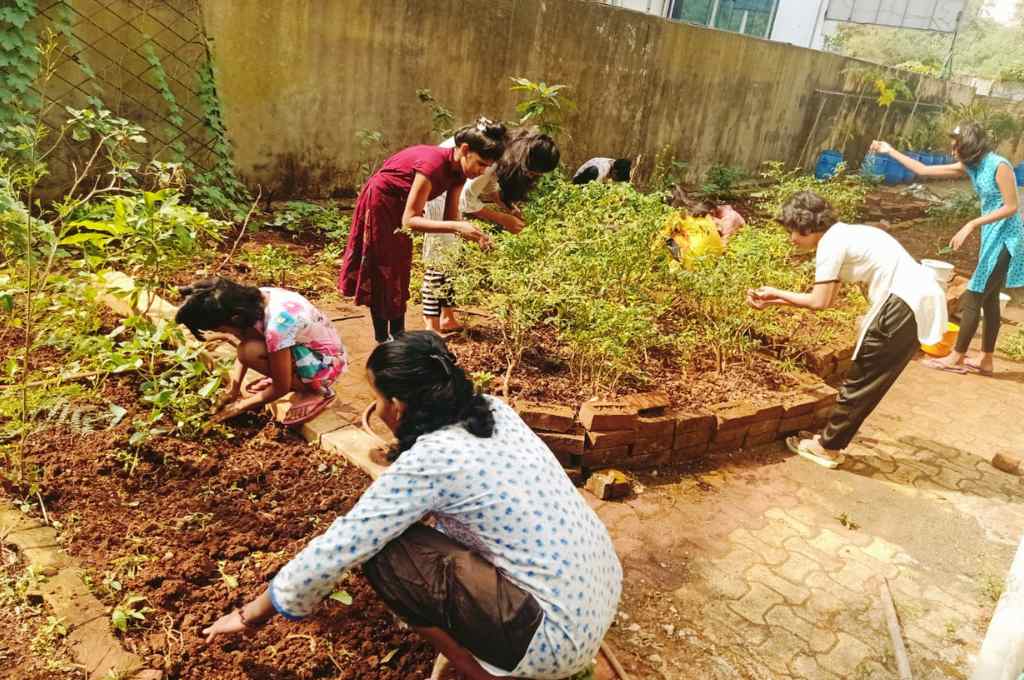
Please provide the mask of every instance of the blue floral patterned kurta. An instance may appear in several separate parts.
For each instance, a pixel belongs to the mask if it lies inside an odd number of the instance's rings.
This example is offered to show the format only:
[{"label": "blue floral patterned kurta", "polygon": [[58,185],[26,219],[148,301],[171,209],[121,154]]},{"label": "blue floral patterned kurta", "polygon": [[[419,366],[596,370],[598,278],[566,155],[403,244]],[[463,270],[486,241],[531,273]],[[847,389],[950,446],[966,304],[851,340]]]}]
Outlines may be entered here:
[{"label": "blue floral patterned kurta", "polygon": [[[978,264],[967,288],[976,293],[983,292],[1003,249],[1007,249],[1012,257],[1007,276],[1006,288],[1024,287],[1024,222],[1019,212],[1010,217],[993,223],[983,225]],[[1004,206],[1004,201],[996,180],[996,171],[1001,163],[1011,167],[1007,159],[990,152],[975,167],[965,166],[980,200],[982,217]]]},{"label": "blue floral patterned kurta", "polygon": [[600,644],[615,615],[621,591],[622,570],[606,529],[572,484],[553,454],[508,405],[488,397],[495,419],[495,431],[491,438],[477,438],[458,424],[424,435],[372,484],[348,514],[341,517],[282,568],[271,584],[271,597],[277,611],[289,619],[308,615],[348,568],[366,561],[415,523],[430,514],[438,520],[437,528],[487,559],[537,600],[545,615],[522,661],[511,673],[480,663],[494,675],[559,680],[583,669],[596,655]]}]

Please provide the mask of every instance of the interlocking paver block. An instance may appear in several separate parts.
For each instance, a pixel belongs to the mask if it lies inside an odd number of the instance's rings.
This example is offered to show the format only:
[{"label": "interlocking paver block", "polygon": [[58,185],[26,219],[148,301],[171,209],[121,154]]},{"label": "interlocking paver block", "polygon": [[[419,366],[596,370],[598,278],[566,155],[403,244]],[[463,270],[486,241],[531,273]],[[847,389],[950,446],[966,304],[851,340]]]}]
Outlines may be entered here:
[{"label": "interlocking paver block", "polygon": [[845,632],[839,632],[838,637],[838,642],[831,651],[819,657],[819,662],[823,668],[842,677],[848,678],[853,677],[856,669],[861,663],[875,657],[874,651],[858,639]]},{"label": "interlocking paver block", "polygon": [[781,595],[765,586],[758,583],[751,583],[749,590],[741,599],[728,603],[729,609],[738,615],[755,624],[766,624],[765,616],[773,606],[783,604],[784,600]]}]

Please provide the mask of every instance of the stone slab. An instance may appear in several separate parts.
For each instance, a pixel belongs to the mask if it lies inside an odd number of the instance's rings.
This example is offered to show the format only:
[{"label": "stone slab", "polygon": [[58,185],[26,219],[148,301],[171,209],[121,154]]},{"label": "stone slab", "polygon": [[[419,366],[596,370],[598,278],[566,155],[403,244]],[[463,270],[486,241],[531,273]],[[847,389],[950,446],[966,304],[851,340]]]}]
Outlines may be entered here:
[{"label": "stone slab", "polygon": [[339,454],[348,462],[362,470],[372,478],[377,480],[387,467],[378,463],[371,458],[371,453],[380,447],[380,441],[365,432],[360,428],[351,426],[322,436],[320,443],[321,448]]}]

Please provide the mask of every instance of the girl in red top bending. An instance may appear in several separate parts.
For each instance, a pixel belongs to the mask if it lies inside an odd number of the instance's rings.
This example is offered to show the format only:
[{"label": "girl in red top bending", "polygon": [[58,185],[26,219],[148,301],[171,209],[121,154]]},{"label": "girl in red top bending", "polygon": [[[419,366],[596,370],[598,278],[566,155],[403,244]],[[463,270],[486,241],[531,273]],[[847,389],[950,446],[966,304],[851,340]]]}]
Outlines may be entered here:
[{"label": "girl in red top bending", "polygon": [[[370,307],[376,341],[380,343],[403,334],[412,260],[412,240],[407,230],[431,233],[454,233],[485,248],[491,244],[487,235],[471,223],[459,220],[459,200],[464,182],[479,176],[503,154],[506,131],[504,126],[482,118],[476,124],[462,129],[455,134],[455,148],[444,149],[433,145],[418,145],[404,149],[387,160],[366,183],[359,195],[339,277],[339,288],[343,296],[355,297],[355,304]],[[447,191],[447,198],[443,221],[423,217],[424,207],[429,200]]]}]

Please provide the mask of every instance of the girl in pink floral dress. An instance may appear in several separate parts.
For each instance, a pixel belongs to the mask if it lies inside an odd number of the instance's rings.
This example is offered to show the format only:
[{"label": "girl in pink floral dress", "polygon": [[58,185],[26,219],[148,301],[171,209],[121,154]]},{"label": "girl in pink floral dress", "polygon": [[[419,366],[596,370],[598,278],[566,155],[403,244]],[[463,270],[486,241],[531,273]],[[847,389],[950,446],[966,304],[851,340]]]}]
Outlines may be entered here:
[{"label": "girl in pink floral dress", "polygon": [[[176,314],[176,321],[186,326],[201,341],[206,330],[232,335],[239,341],[236,361],[223,402],[225,406],[213,417],[215,421],[223,420],[260,405],[274,401],[292,392],[298,393],[283,422],[288,426],[304,422],[316,416],[334,400],[335,394],[331,386],[347,367],[347,354],[339,336],[328,318],[299,293],[280,288],[245,286],[223,278],[196,283],[180,290],[187,298]],[[247,395],[242,396],[242,383],[248,368],[267,376],[246,385]]]}]

